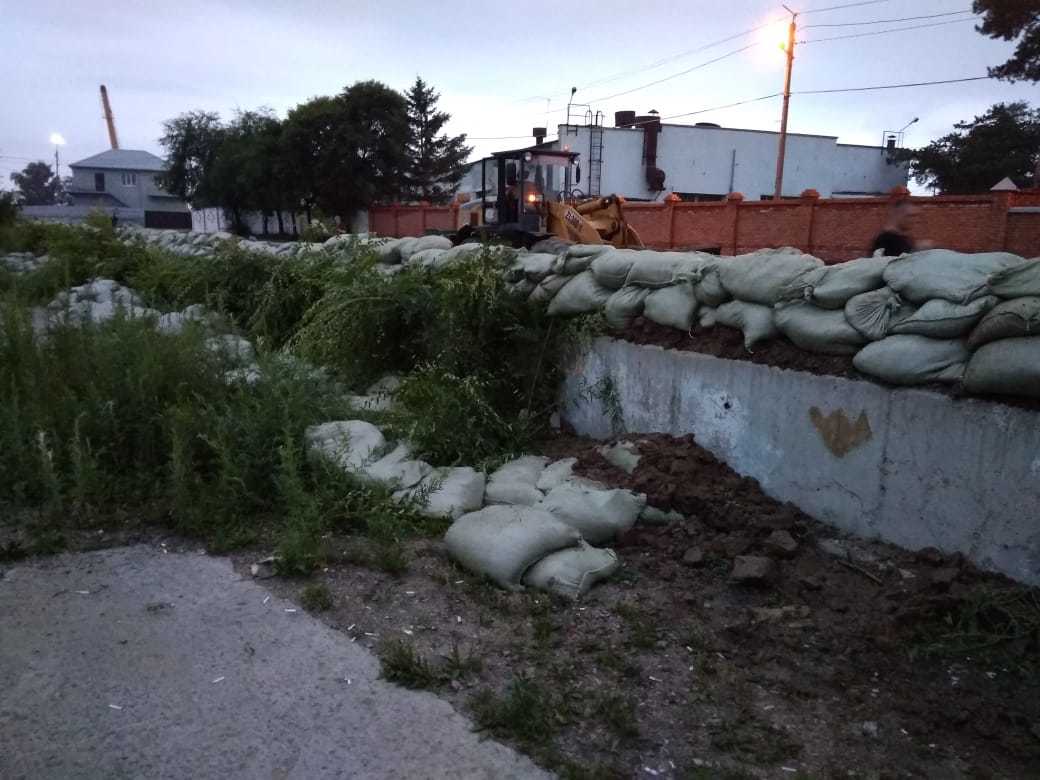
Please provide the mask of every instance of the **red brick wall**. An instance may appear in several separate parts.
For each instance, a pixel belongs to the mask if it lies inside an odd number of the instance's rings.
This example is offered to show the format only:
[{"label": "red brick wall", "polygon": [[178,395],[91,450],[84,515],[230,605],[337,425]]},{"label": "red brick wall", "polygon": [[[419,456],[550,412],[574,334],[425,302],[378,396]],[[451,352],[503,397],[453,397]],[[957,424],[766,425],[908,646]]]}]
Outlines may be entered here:
[{"label": "red brick wall", "polygon": [[[801,199],[776,203],[768,201],[744,201],[735,195],[722,202],[694,203],[626,203],[624,209],[625,216],[647,246],[655,248],[720,248],[722,254],[732,255],[769,247],[794,246],[832,263],[864,256],[884,222],[892,200],[887,198],[821,199],[809,194]],[[1019,192],[912,199],[917,208],[911,232],[919,240],[930,240],[938,246],[968,252],[1007,250],[1028,257],[1040,256],[1040,214],[1010,211],[1014,206],[1040,206],[1040,190]],[[369,209],[370,231],[389,236],[421,235],[428,229],[449,230],[454,226],[454,209],[446,206],[384,206]]]}]

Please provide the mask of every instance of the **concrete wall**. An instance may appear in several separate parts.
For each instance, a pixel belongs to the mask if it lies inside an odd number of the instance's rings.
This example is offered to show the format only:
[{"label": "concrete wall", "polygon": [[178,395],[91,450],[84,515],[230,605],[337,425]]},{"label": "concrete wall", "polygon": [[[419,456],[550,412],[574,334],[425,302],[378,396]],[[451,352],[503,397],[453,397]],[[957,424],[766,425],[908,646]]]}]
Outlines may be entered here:
[{"label": "concrete wall", "polygon": [[[70,196],[80,205],[94,205],[98,198],[104,198],[106,193],[116,199],[127,208],[155,211],[167,211],[184,212],[188,210],[187,205],[158,187],[155,180],[157,173],[149,171],[116,170],[107,168],[92,168],[76,166],[71,168]],[[95,176],[99,173],[104,175],[105,185],[104,191],[100,192],[95,189]],[[123,184],[123,174],[136,174],[136,182],[132,184]]]},{"label": "concrete wall", "polygon": [[622,412],[624,432],[661,432],[676,435],[694,434],[698,442],[741,474],[757,479],[769,495],[795,504],[817,519],[862,536],[879,538],[912,550],[932,546],[948,552],[960,552],[980,566],[1040,586],[1040,413],[979,400],[954,398],[928,391],[886,388],[869,382],[822,376],[599,338],[570,366],[564,387],[565,417],[581,434],[602,438],[612,435],[612,422],[603,405],[588,389],[609,376]]},{"label": "concrete wall", "polygon": [[144,226],[145,222],[144,209],[114,208],[110,206],[99,206],[54,205],[56,206],[23,206],[19,208],[20,214],[24,217],[37,220],[67,224],[80,224],[86,221],[87,217],[99,211],[111,216],[115,215],[119,223],[131,223]]}]

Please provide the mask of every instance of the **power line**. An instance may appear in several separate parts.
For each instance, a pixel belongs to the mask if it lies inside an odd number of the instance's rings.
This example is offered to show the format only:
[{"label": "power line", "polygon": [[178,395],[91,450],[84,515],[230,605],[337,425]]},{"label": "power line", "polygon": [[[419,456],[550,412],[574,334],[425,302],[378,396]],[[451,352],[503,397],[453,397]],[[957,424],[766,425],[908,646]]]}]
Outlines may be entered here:
[{"label": "power line", "polygon": [[882,19],[856,22],[836,23],[826,23],[803,25],[801,29],[850,27],[877,24],[895,23],[928,19],[959,15],[967,13],[974,13],[971,9],[934,14],[888,19]]},{"label": "power line", "polygon": [[862,0],[864,1],[850,3],[822,8],[809,9],[804,11],[799,12],[799,15],[806,15],[814,13],[820,13],[850,8],[874,5],[880,4],[886,2],[891,2],[891,0]]},{"label": "power line", "polygon": [[890,33],[935,27],[966,22],[971,22],[975,19],[958,19],[946,21],[919,25],[914,25],[869,32],[802,40],[798,42],[800,44],[849,39],[881,35]]},{"label": "power line", "polygon": [[824,94],[857,92],[915,87],[961,83],[988,80],[996,77],[987,75],[987,76],[972,77],[932,81],[860,87],[854,87],[835,89],[809,90],[792,92],[793,95],[801,95]]}]

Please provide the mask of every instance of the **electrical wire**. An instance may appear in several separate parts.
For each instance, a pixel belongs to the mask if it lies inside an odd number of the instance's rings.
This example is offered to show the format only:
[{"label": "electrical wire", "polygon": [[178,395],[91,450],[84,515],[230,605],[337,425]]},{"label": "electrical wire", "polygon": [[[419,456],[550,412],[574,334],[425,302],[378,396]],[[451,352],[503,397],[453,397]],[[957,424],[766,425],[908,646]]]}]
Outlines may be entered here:
[{"label": "electrical wire", "polygon": [[995,76],[984,76],[942,80],[886,85],[880,85],[861,87],[853,87],[834,89],[793,91],[791,95],[802,95],[825,94],[857,92],[927,86],[970,82],[988,80],[995,78]]},{"label": "electrical wire", "polygon": [[888,19],[882,19],[856,22],[836,23],[825,23],[805,25],[801,26],[800,29],[829,28],[835,28],[861,26],[876,24],[896,23],[909,21],[913,21],[959,15],[967,13],[974,13],[971,9],[934,14]]},{"label": "electrical wire", "polygon": [[975,19],[956,19],[954,20],[918,25],[907,26],[883,30],[820,38],[807,39],[798,41],[801,44],[858,38],[881,35],[898,32],[936,27],[967,22],[973,22]]},{"label": "electrical wire", "polygon": [[880,4],[886,2],[890,2],[893,0],[863,0],[860,2],[856,2],[822,8],[808,9],[804,11],[798,12],[798,15],[806,15],[814,13],[820,13],[851,8],[874,5]]}]

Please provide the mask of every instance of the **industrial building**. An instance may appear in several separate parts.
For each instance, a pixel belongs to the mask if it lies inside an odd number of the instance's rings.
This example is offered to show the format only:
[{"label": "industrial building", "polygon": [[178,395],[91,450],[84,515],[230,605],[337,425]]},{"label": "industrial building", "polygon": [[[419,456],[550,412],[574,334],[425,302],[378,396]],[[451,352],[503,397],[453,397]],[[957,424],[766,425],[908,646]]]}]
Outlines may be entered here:
[{"label": "industrial building", "polygon": [[[632,111],[617,111],[613,127],[604,126],[600,113],[581,123],[559,124],[557,140],[544,142],[545,128],[535,128],[533,149],[577,152],[579,156],[569,179],[573,196],[592,196],[616,193],[629,200],[658,201],[672,193],[687,201],[720,200],[731,192],[741,192],[748,201],[773,197],[779,134],[775,132],[722,127],[711,122],[687,125],[662,122],[655,113],[641,116]],[[847,197],[881,195],[908,181],[908,165],[895,159],[895,144],[872,146],[841,144],[835,136],[788,133],[782,196],[797,197],[806,189],[814,189],[823,197]],[[472,164],[459,189],[479,199],[482,190],[492,194],[496,188],[485,164],[486,184],[481,186],[481,160]]]}]

